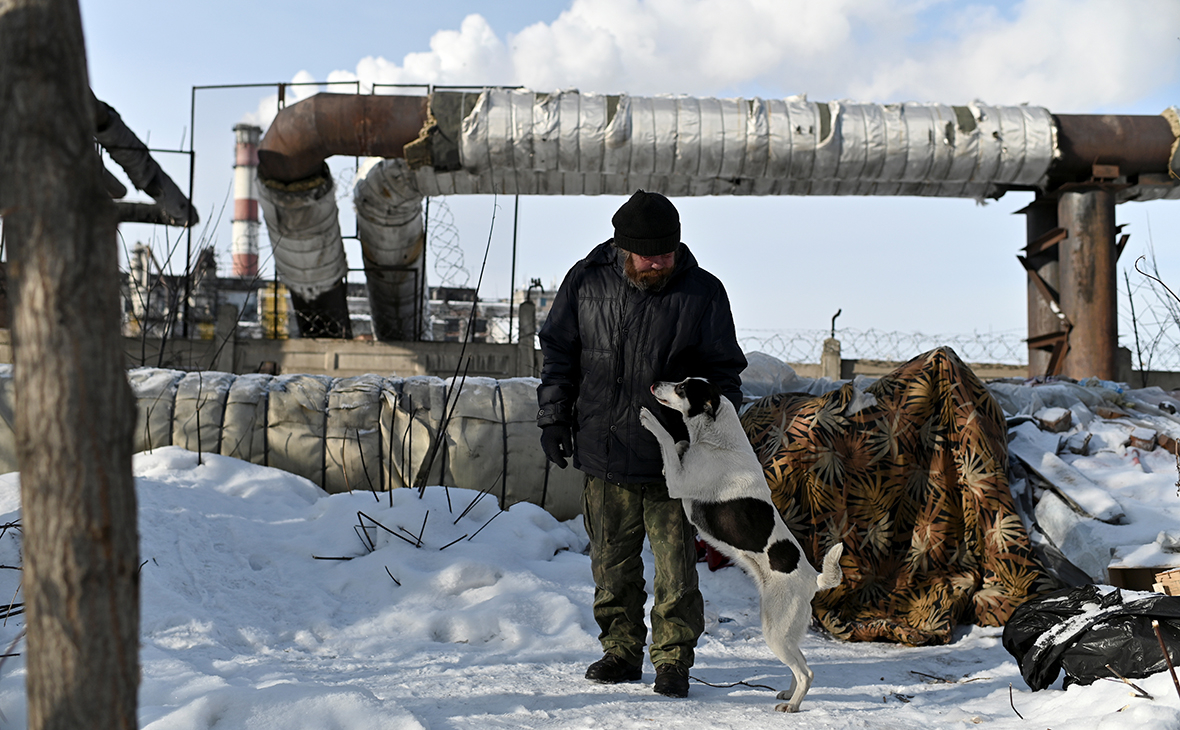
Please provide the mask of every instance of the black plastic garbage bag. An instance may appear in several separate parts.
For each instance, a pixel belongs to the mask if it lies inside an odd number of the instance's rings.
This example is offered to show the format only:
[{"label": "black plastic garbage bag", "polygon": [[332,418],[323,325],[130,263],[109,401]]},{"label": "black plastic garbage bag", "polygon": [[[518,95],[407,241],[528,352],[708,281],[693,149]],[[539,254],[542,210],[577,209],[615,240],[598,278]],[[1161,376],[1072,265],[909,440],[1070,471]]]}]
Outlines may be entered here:
[{"label": "black plastic garbage bag", "polygon": [[1087,684],[1104,677],[1142,678],[1165,670],[1167,666],[1151,621],[1158,620],[1168,653],[1174,664],[1180,661],[1180,598],[1158,594],[1134,594],[1131,600],[1125,602],[1121,590],[1108,586],[1087,585],[1058,591],[1024,604],[1015,610],[1003,631],[1003,646],[1017,661],[1023,678],[1033,691],[1047,688],[1055,682],[1061,670],[1065,671],[1064,686]]}]

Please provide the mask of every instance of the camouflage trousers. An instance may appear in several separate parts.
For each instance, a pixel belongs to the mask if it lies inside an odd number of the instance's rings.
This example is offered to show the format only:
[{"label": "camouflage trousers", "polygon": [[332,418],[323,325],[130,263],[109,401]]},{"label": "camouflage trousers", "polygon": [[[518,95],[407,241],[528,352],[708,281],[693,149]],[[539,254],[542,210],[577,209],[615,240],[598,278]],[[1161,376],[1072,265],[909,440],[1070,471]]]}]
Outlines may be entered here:
[{"label": "camouflage trousers", "polygon": [[671,661],[690,668],[694,660],[694,649],[704,627],[703,598],[698,587],[694,530],[686,517],[680,500],[669,498],[664,481],[639,484],[616,484],[588,475],[583,493],[583,520],[590,539],[590,551],[595,590],[593,613],[601,631],[599,638],[605,653],[618,655],[633,664],[641,663],[647,634],[643,616],[647,596],[641,552],[646,533],[654,556],[654,602],[651,612],[652,639],[649,654],[655,667]]}]

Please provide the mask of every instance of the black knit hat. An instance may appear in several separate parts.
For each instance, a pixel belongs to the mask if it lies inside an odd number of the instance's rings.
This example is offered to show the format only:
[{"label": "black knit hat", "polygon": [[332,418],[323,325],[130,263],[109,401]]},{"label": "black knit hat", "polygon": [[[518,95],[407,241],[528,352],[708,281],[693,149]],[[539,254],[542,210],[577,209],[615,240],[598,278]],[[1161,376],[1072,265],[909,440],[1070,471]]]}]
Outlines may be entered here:
[{"label": "black knit hat", "polygon": [[643,256],[655,256],[667,254],[676,250],[680,243],[681,228],[678,212],[670,200],[662,194],[637,190],[629,200],[621,206],[612,218],[615,245],[624,250]]}]

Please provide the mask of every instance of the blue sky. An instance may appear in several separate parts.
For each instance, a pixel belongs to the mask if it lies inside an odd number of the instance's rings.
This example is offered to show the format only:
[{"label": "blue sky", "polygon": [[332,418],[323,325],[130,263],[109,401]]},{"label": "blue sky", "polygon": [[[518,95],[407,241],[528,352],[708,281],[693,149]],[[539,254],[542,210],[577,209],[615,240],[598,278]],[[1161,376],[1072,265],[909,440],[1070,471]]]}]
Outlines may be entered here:
[{"label": "blue sky", "polygon": [[[1157,114],[1180,98],[1180,4],[1169,0],[1028,0],[1024,2],[970,3],[930,0],[578,0],[574,2],[240,2],[164,3],[129,0],[81,0],[92,86],[152,148],[188,148],[192,86],[343,79],[448,84],[521,84],[544,90],[575,87],[586,91],[737,96],[808,94],[813,100],[913,101],[1040,105],[1058,113]],[[1012,194],[981,207],[972,201],[895,198],[679,199],[685,238],[701,262],[727,284],[740,330],[826,329],[838,308],[842,327],[928,333],[1024,332],[1026,278],[1015,257],[1025,243],[1023,217],[1012,214],[1030,201],[1030,194]],[[228,267],[234,123],[251,117],[268,122],[274,89],[197,92],[195,201],[204,219],[193,240],[212,243]],[[558,282],[568,267],[611,233],[608,221],[620,198],[532,197],[520,199],[515,285]],[[474,284],[489,236],[492,244],[482,292],[505,297],[511,288],[513,200],[480,196],[449,199]],[[1119,205],[1118,220],[1132,236],[1122,269],[1152,241],[1161,267],[1173,284],[1180,283],[1180,202]],[[185,251],[176,231],[125,225],[127,247],[140,240]],[[183,188],[188,182],[187,157],[158,154]],[[355,161],[334,160],[333,169],[346,179]]]}]

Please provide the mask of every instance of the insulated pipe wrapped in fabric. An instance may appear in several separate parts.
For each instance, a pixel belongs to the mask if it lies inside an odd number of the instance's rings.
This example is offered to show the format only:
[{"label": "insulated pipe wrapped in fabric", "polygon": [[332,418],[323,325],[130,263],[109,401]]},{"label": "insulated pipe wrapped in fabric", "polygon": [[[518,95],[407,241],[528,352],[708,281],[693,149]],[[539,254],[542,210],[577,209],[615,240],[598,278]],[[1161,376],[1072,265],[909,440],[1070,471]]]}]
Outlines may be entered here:
[{"label": "insulated pipe wrapped in fabric", "polygon": [[220,454],[226,402],[230,388],[236,376],[222,372],[198,372],[186,374],[177,384],[174,399],[172,444],[193,451],[209,451]]},{"label": "insulated pipe wrapped in fabric", "polygon": [[345,281],[347,266],[332,178],[325,164],[320,175],[298,184],[289,185],[265,179],[259,189],[259,200],[268,229],[277,273],[291,291],[303,337],[351,338],[351,325],[346,302]]},{"label": "insulated pipe wrapped in fabric", "polygon": [[95,139],[124,171],[135,187],[151,196],[159,209],[161,221],[169,225],[195,225],[199,220],[199,216],[188,199],[152,156],[146,145],[129,129],[115,110],[104,102],[94,98],[95,122]]},{"label": "insulated pipe wrapped in fabric", "polygon": [[404,381],[392,378],[386,381],[388,387],[381,392],[381,404],[379,420],[379,435],[383,457],[381,489],[390,490],[408,486],[402,470],[406,462],[403,439],[395,437],[395,416],[401,396]]},{"label": "insulated pipe wrapped in fabric", "polygon": [[414,340],[422,333],[425,304],[425,236],[421,206],[422,199],[403,159],[376,160],[368,169],[363,168],[354,191],[358,233],[362,248],[375,334],[377,340],[388,341]]},{"label": "insulated pipe wrapped in fabric", "polygon": [[425,483],[459,485],[487,492],[504,507],[523,500],[537,504],[562,519],[579,514],[583,475],[570,467],[562,471],[548,462],[539,446],[539,435],[535,420],[536,378],[491,379],[487,378],[466,378],[457,397],[452,390],[452,381],[425,376],[404,379],[391,421],[392,463],[406,485],[412,484],[444,421],[443,438]]},{"label": "insulated pipe wrapped in fabric", "polygon": [[267,449],[267,423],[269,386],[273,376],[262,374],[237,375],[227,393],[220,454],[257,464],[265,464]]},{"label": "insulated pipe wrapped in fabric", "polygon": [[[473,193],[528,194],[629,194],[639,188],[680,196],[719,195],[913,195],[981,198],[1000,195],[1009,186],[1034,186],[1043,182],[1054,155],[1053,119],[1046,109],[973,105],[815,103],[798,96],[784,99],[700,99],[689,97],[616,97],[575,92],[540,94],[529,91],[492,89],[476,95],[438,91],[431,97],[432,121],[418,142],[431,153],[410,155],[414,166],[399,158],[373,165],[358,183],[354,197],[367,270],[375,333],[381,339],[408,339],[415,330],[406,325],[421,308],[421,287],[408,272],[421,272],[422,196]],[[451,152],[458,138],[458,156]]]},{"label": "insulated pipe wrapped in fabric", "polygon": [[[1047,109],[1036,107],[1000,107],[985,105],[818,103],[799,96],[782,99],[700,99],[689,97],[614,97],[568,92],[549,93],[486,89],[462,123],[460,147],[463,171],[469,178],[462,183],[437,181],[438,193],[471,185],[479,192],[535,194],[628,194],[638,187],[674,195],[910,195],[977,198],[996,197],[1009,187],[1034,187],[1044,182],[1054,155],[1054,121]],[[584,180],[570,180],[569,173],[581,174]],[[421,192],[436,194],[423,184]]]},{"label": "insulated pipe wrapped in fabric", "polygon": [[[444,436],[449,457],[445,465],[444,481],[456,483],[476,483],[480,489],[486,489],[498,499],[505,500],[507,485],[512,478],[508,446],[508,420],[505,404],[505,394],[498,380],[487,378],[467,378],[457,397],[452,394],[450,407],[451,417],[447,422]],[[526,416],[535,422],[535,408],[528,408]]]},{"label": "insulated pipe wrapped in fabric", "polygon": [[[409,272],[422,270],[413,254],[419,197],[458,194],[630,195],[638,187],[671,195],[896,195],[983,198],[998,197],[1010,189],[1046,189],[1088,173],[1098,154],[1115,154],[1122,174],[1140,177],[1140,183],[1119,192],[1120,200],[1180,195],[1180,189],[1166,177],[1173,134],[1166,118],[1114,116],[1094,120],[1070,115],[1053,116],[1045,108],[1026,106],[812,102],[801,96],[773,99],[608,96],[567,91],[545,94],[524,90],[487,89],[478,93],[437,91],[428,99],[321,94],[282,110],[260,148],[260,176],[289,184],[314,177],[317,164],[331,154],[378,155],[407,161],[371,168],[378,179],[358,186],[356,200],[366,251],[375,329],[384,340],[418,333],[405,327],[409,311],[420,307],[421,288],[409,285]],[[1136,149],[1129,157],[1113,151],[1129,145]]]},{"label": "insulated pipe wrapped in fabric", "polygon": [[[418,478],[420,469],[431,449],[438,432],[438,426],[445,419],[448,388],[445,381],[431,376],[413,376],[402,380],[391,419],[390,431],[386,434],[387,442],[391,445],[390,456],[394,469],[402,476],[401,481],[404,486],[411,486]],[[448,454],[444,442],[424,478],[429,485],[443,483],[443,474]]]},{"label": "insulated pipe wrapped in fabric", "polygon": [[339,285],[348,271],[339,222],[339,214],[334,192],[336,188],[326,168],[323,175],[303,186],[284,186],[271,182],[260,186],[260,200],[274,253],[275,266],[282,280],[292,292],[306,300],[314,300]]},{"label": "insulated pipe wrapped in fabric", "polygon": [[328,376],[294,374],[278,376],[271,384],[268,399],[268,432],[267,465],[303,476],[326,490],[326,431],[328,392],[333,379]]},{"label": "insulated pipe wrapped in fabric", "polygon": [[[437,91],[429,97],[318,95],[282,110],[259,148],[259,175],[272,183],[302,185],[315,178],[325,158],[334,154],[371,155],[407,160],[408,166],[373,167],[380,178],[356,194],[373,261],[404,261],[405,270],[421,270],[410,258],[417,217],[407,217],[420,196],[485,193],[511,194],[630,195],[637,187],[677,195],[897,195],[982,198],[998,197],[1010,189],[1048,189],[1092,175],[1093,163],[1113,163],[1132,183],[1118,191],[1119,200],[1180,197],[1180,189],[1168,176],[1176,135],[1167,117],[1053,115],[1041,107],[903,103],[811,102],[804,97],[735,99],[611,96],[567,91],[545,94],[524,90],[487,89],[478,93]],[[375,329],[389,338],[404,336],[406,312],[419,306],[421,293],[406,283],[408,275],[389,277],[386,263],[371,263],[369,267]],[[403,197],[377,201],[372,191],[399,189]],[[335,304],[316,301],[306,307],[346,309],[341,297]],[[383,240],[382,225],[400,229]],[[304,283],[288,281],[299,297]],[[326,237],[322,243],[336,251],[337,241]]]},{"label": "insulated pipe wrapped in fabric", "polygon": [[[931,195],[980,198],[999,194],[1008,185],[1035,185],[1043,180],[1053,156],[1052,118],[1044,109],[906,104],[890,105],[809,102],[803,97],[765,100],[608,96],[567,92],[540,95],[530,91],[487,90],[476,96],[455,92],[435,92],[430,106],[441,110],[422,134],[433,154],[412,156],[416,167],[399,158],[372,165],[358,183],[354,197],[366,263],[375,332],[380,340],[407,339],[414,330],[408,325],[421,307],[421,287],[408,272],[421,272],[421,197],[459,193],[546,194],[631,194],[637,187],[677,195],[751,194],[846,195]],[[458,163],[449,149],[458,138]]]},{"label": "insulated pipe wrapped in fabric", "polygon": [[[381,490],[413,485],[440,430],[444,433],[425,483],[483,491],[505,508],[523,500],[537,504],[563,520],[579,514],[583,475],[573,468],[558,469],[544,458],[535,421],[536,378],[443,380],[423,375],[404,379],[367,375],[340,379],[311,375],[233,374],[141,368],[128,372],[139,415],[134,450],[145,451],[173,445],[237,458],[299,474],[330,492]],[[14,400],[12,370],[0,368],[0,474],[17,470],[11,417]],[[455,499],[456,515],[476,496],[473,491]]]},{"label": "insulated pipe wrapped in fabric", "polygon": [[332,493],[357,490],[376,491],[382,489],[383,479],[382,470],[384,463],[380,426],[382,403],[381,392],[389,387],[384,377],[369,374],[335,380],[328,392],[324,451],[325,457],[325,489]]},{"label": "insulated pipe wrapped in fabric", "polygon": [[149,368],[135,368],[128,373],[128,379],[133,390],[136,394],[137,412],[137,428],[135,432],[134,448],[136,452],[172,445],[175,402],[179,383],[186,374],[179,371]]},{"label": "insulated pipe wrapped in fabric", "polygon": [[[534,502],[555,514],[579,514],[581,510],[581,497],[584,475],[572,467],[561,469],[549,462],[538,447],[539,437],[534,430],[536,421],[536,378],[513,378],[496,381],[498,403],[505,424],[504,441],[507,456],[505,460],[507,470],[503,493],[505,503],[512,504],[521,501]],[[540,486],[536,484],[538,472],[542,474]],[[494,442],[488,445],[494,451]]]}]

